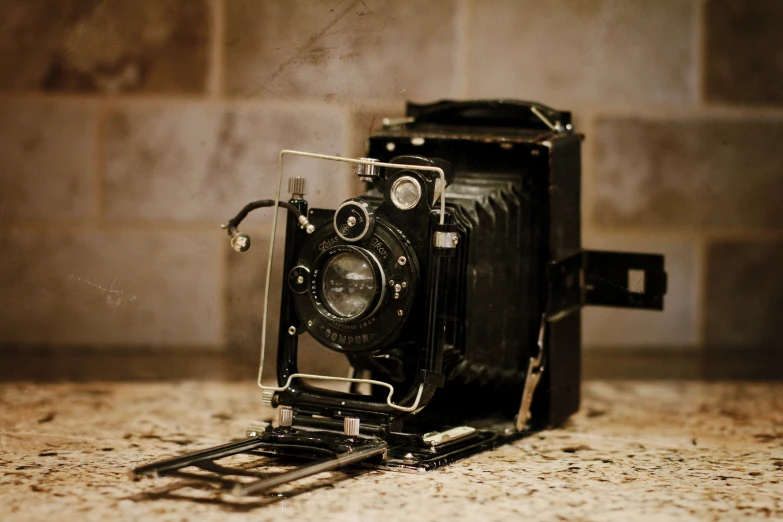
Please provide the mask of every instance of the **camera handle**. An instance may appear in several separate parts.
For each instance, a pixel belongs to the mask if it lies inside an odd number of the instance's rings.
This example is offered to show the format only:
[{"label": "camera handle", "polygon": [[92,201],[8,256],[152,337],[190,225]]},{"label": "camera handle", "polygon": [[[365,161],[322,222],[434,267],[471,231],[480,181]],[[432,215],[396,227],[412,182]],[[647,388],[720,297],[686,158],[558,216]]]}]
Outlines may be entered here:
[{"label": "camera handle", "polygon": [[388,127],[398,125],[450,125],[466,127],[484,127],[489,126],[502,127],[547,129],[559,133],[569,132],[573,129],[570,112],[559,111],[535,102],[502,99],[496,100],[456,101],[446,100],[428,104],[407,103],[406,117],[396,120],[384,119],[384,126]]}]

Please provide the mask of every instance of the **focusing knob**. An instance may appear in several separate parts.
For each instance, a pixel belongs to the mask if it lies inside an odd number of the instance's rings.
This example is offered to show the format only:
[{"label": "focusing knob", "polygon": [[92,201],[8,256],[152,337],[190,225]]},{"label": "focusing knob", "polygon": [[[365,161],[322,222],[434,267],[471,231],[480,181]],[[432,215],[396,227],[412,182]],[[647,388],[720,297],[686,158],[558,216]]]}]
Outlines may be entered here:
[{"label": "focusing knob", "polygon": [[293,199],[303,199],[307,192],[307,179],[302,177],[290,177],[289,180],[289,192]]},{"label": "focusing knob", "polygon": [[292,268],[288,276],[288,284],[292,291],[298,294],[303,294],[307,292],[310,284],[310,273],[309,269],[303,266],[297,266]]},{"label": "focusing knob", "polygon": [[361,240],[373,231],[375,224],[374,210],[368,203],[358,198],[354,198],[346,201],[339,206],[336,211],[334,217],[334,228],[337,235],[345,241],[354,242]]}]

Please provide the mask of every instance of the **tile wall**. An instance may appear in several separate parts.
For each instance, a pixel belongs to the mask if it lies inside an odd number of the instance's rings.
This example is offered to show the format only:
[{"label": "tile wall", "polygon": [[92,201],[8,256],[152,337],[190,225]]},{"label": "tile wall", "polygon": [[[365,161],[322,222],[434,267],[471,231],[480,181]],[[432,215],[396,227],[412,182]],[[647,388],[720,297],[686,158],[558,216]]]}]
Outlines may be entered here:
[{"label": "tile wall", "polygon": [[[249,200],[270,195],[280,148],[296,148],[330,154],[359,155],[368,132],[384,116],[401,114],[405,100],[508,97],[535,100],[574,112],[578,130],[585,133],[583,214],[585,247],[664,252],[671,281],[665,312],[658,314],[606,309],[585,310],[585,350],[680,350],[704,354],[775,349],[781,346],[778,324],[783,313],[783,48],[783,3],[776,0],[428,0],[424,1],[322,0],[5,0],[0,11],[0,345],[15,348],[166,349],[233,353],[255,365],[259,343],[262,269],[265,264],[268,212],[249,218],[257,241],[244,257],[233,253],[218,226]],[[343,167],[302,162],[290,166],[311,179],[309,199],[318,206],[348,197],[355,188]],[[331,359],[318,359],[314,364],[340,365]]]}]

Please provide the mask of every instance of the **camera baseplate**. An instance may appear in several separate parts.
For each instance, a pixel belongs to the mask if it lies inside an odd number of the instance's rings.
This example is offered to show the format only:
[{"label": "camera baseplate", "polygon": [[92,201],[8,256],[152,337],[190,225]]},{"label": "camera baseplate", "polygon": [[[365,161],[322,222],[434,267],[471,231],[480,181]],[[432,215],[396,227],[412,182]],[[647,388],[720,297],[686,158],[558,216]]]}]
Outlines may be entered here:
[{"label": "camera baseplate", "polygon": [[[356,464],[367,470],[371,469],[419,473],[433,470],[461,459],[514,441],[523,436],[509,425],[480,430],[466,426],[421,435],[391,432],[384,439],[374,436],[350,436],[337,432],[290,426],[272,427],[270,423],[260,422],[248,426],[245,439],[135,468],[130,475],[137,480],[146,477],[168,477],[184,479],[178,483],[168,485],[153,494],[168,494],[183,488],[203,487],[232,495],[237,498],[264,494],[277,487],[324,472],[336,470]],[[263,466],[278,466],[278,462],[270,462],[266,457],[287,457],[312,459],[306,463],[284,472],[272,473],[263,470]],[[239,455],[253,456],[257,459],[229,466],[218,462]]]}]

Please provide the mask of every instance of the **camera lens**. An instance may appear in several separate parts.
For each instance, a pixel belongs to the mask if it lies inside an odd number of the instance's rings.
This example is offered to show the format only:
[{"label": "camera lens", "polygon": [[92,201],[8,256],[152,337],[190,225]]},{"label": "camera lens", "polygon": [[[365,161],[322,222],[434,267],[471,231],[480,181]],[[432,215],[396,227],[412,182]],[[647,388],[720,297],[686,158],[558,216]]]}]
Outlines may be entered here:
[{"label": "camera lens", "polygon": [[321,295],[323,302],[332,313],[344,318],[356,317],[366,311],[372,303],[376,292],[376,281],[369,260],[355,252],[342,252],[329,259],[324,266],[321,287]]}]

